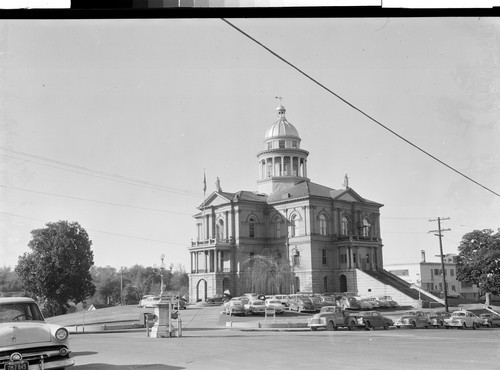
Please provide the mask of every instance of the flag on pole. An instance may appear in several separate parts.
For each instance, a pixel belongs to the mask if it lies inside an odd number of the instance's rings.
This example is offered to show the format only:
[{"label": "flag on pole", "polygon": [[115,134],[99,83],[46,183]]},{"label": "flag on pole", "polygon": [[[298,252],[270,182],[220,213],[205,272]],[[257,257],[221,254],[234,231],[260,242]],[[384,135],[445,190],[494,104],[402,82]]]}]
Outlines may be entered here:
[{"label": "flag on pole", "polygon": [[204,197],[206,193],[206,176],[204,171],[203,187]]}]

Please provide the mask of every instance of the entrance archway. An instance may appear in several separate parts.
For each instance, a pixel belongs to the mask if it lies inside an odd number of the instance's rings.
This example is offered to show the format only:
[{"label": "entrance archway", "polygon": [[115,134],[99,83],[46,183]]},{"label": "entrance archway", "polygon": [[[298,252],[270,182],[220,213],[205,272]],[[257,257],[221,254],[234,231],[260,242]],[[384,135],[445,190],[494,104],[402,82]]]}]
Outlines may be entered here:
[{"label": "entrance archway", "polygon": [[205,302],[207,298],[207,283],[205,280],[201,279],[202,280],[199,280],[197,284],[196,295],[196,300],[197,302],[202,301],[200,302]]},{"label": "entrance archway", "polygon": [[346,292],[347,290],[347,280],[346,276],[342,274],[341,276],[340,274],[340,292]]}]

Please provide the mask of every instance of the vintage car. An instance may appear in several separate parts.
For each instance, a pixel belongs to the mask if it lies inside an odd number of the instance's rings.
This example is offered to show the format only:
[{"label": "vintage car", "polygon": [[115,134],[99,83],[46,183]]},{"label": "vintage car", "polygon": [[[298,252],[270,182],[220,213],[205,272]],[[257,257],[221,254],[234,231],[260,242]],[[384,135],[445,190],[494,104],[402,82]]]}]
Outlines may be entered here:
[{"label": "vintage car", "polygon": [[46,323],[42,314],[36,302],[30,298],[18,297],[0,298],[0,369],[12,370],[45,369],[63,368],[74,365],[73,355],[69,347],[68,332],[65,328],[55,325]]},{"label": "vintage car", "polygon": [[293,310],[299,312],[315,312],[316,310],[313,303],[312,302],[309,298],[305,297],[294,297],[289,303],[289,310]]},{"label": "vintage car", "polygon": [[246,315],[246,311],[244,305],[244,301],[239,298],[244,298],[242,297],[235,297],[230,300],[224,304],[224,313],[225,313],[231,316],[234,315]]},{"label": "vintage car", "polygon": [[270,309],[274,310],[276,314],[283,314],[285,310],[285,308],[281,301],[277,299],[269,298],[271,299],[266,299],[265,304],[266,309]]},{"label": "vintage car", "polygon": [[462,329],[470,328],[475,329],[480,327],[481,323],[479,317],[473,313],[469,311],[463,310],[458,311],[454,311],[449,318],[445,319],[445,323],[444,324],[447,329],[455,327]]},{"label": "vintage car", "polygon": [[146,308],[152,308],[157,307],[159,302],[160,302],[160,297],[158,296],[146,296],[140,301],[139,306],[139,307]]},{"label": "vintage car", "polygon": [[379,308],[384,309],[392,308],[391,307],[391,305],[389,301],[384,298],[379,297],[375,297],[376,302],[378,302],[379,306]]},{"label": "vintage car", "polygon": [[270,298],[275,299],[276,299],[280,300],[284,307],[288,307],[289,305],[289,300],[290,300],[288,295],[284,295],[280,294],[279,295],[275,295]]},{"label": "vintage car", "polygon": [[444,321],[445,319],[450,317],[451,314],[447,312],[441,311],[430,311],[425,313],[428,317],[430,321],[430,325],[433,327],[438,328],[444,327]]},{"label": "vintage car", "polygon": [[318,296],[311,296],[307,298],[309,298],[313,304],[316,312],[319,312],[323,306],[324,305],[322,299]]},{"label": "vintage car", "polygon": [[208,304],[215,305],[221,305],[223,304],[225,300],[229,300],[226,295],[222,294],[218,294],[211,297],[207,298],[205,302]]},{"label": "vintage car", "polygon": [[491,327],[495,326],[500,327],[500,316],[492,313],[485,313],[479,315],[481,325],[487,327]]},{"label": "vintage car", "polygon": [[380,300],[384,300],[388,302],[390,306],[390,308],[396,308],[398,307],[398,303],[397,302],[393,300],[391,296],[381,296],[377,298]]},{"label": "vintage car", "polygon": [[421,311],[405,311],[402,316],[398,318],[395,322],[395,326],[398,328],[403,327],[408,327],[412,329],[419,328],[429,328],[431,325],[431,321],[425,312]]},{"label": "vintage car", "polygon": [[388,330],[390,326],[393,326],[394,324],[393,320],[387,317],[383,316],[377,311],[368,311],[364,312],[360,312],[356,314],[356,326],[364,328],[367,330],[372,330],[377,327],[380,327],[386,330]]},{"label": "vintage car", "polygon": [[336,330],[341,327],[349,328],[347,329],[351,330],[357,327],[357,323],[356,314],[351,311],[346,310],[338,306],[334,305],[335,306],[325,306],[321,308],[320,312],[316,314],[311,318],[308,319],[308,327],[313,331],[323,328],[330,331],[332,330]]},{"label": "vintage car", "polygon": [[265,312],[266,307],[265,302],[259,299],[253,299],[248,302],[248,303],[244,305],[245,310],[247,314],[255,315],[256,314],[264,314]]},{"label": "vintage car", "polygon": [[359,301],[355,297],[351,296],[343,296],[339,298],[338,303],[339,306],[345,309],[360,310],[361,308]]}]

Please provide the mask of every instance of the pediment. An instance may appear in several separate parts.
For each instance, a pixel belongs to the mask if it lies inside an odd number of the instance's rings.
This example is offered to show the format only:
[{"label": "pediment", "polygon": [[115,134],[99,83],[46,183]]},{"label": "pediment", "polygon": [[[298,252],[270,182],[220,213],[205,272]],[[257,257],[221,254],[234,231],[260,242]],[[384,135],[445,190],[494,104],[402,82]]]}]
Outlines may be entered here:
[{"label": "pediment", "polygon": [[331,192],[332,198],[336,200],[338,200],[350,202],[365,202],[365,199],[364,199],[356,193],[353,189],[349,188],[347,188],[339,193],[337,190],[335,195],[334,192]]},{"label": "pediment", "polygon": [[213,192],[213,193],[209,195],[203,203],[198,207],[199,209],[207,207],[217,206],[229,203],[231,200],[230,198],[217,192]]}]

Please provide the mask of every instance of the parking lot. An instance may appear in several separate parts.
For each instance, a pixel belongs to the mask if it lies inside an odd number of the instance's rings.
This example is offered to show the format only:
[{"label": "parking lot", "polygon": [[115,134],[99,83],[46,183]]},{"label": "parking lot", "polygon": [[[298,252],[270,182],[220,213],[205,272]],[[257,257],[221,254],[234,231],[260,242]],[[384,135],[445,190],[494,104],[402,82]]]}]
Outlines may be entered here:
[{"label": "parking lot", "polygon": [[[228,328],[226,322],[264,322],[264,315],[236,316],[224,315],[220,306],[193,305],[182,311],[183,329],[181,338],[149,338],[144,330],[135,330],[115,332],[75,334],[71,336],[71,346],[75,355],[76,369],[251,369],[259,368],[272,369],[305,369],[315,367],[355,369],[496,369],[500,360],[500,328],[482,328],[478,330],[413,329],[366,330],[312,331],[306,329],[282,329]],[[305,322],[313,314],[287,312],[275,319],[284,322]],[[397,311],[387,311],[391,315],[399,315]]]}]

